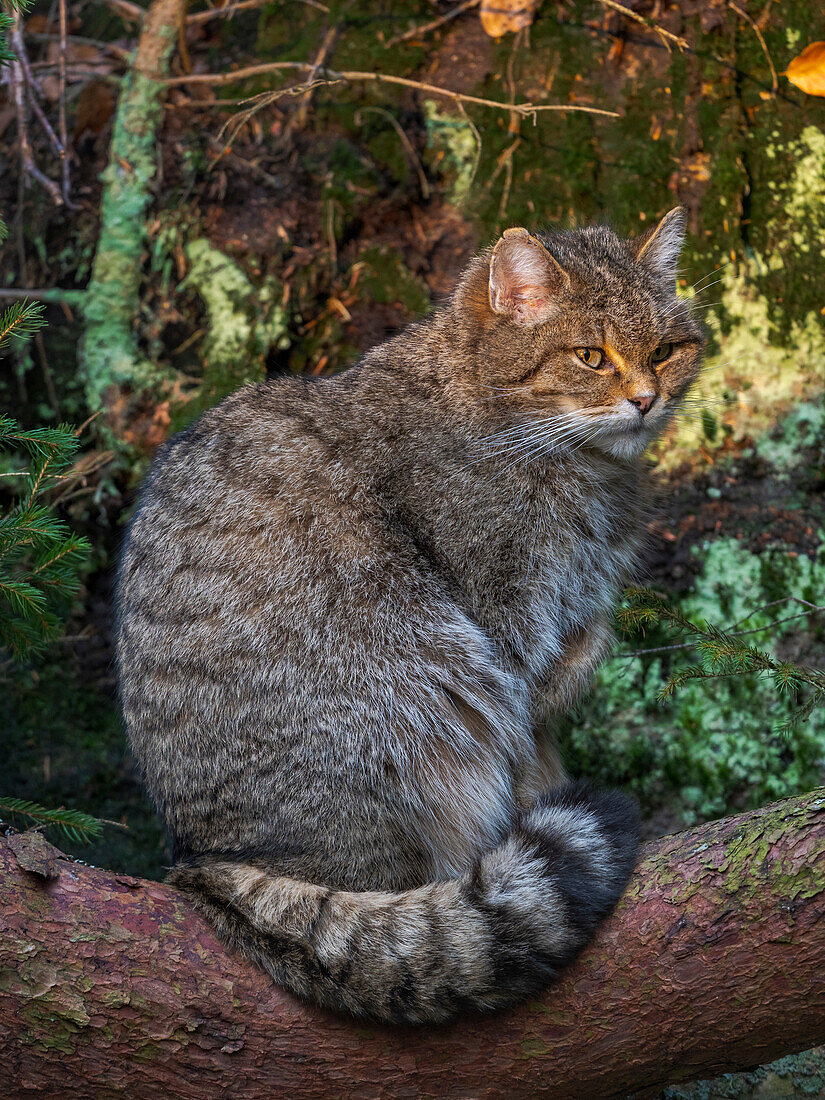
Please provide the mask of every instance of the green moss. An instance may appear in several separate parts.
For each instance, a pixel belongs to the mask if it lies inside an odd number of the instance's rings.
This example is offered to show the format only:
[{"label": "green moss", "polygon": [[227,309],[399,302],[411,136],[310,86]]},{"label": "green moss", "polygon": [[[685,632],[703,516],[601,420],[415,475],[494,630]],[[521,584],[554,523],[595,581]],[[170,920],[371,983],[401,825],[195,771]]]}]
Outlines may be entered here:
[{"label": "green moss", "polygon": [[761,435],[756,444],[757,453],[777,470],[786,472],[788,477],[800,455],[807,450],[819,450],[825,462],[825,405],[821,402],[803,402],[795,407],[773,427],[769,433]]},{"label": "green moss", "polygon": [[424,103],[424,112],[430,161],[436,165],[440,163],[439,170],[444,178],[447,198],[453,204],[460,207],[465,205],[471,197],[472,187],[476,174],[481,153],[478,139],[468,118],[440,110],[435,101],[427,98]]},{"label": "green moss", "polygon": [[549,1053],[550,1049],[546,1043],[540,1038],[526,1038],[521,1040],[519,1045],[521,1051],[522,1057],[526,1059],[545,1056]]},{"label": "green moss", "polygon": [[410,273],[396,253],[386,248],[371,248],[362,253],[361,260],[363,267],[360,282],[362,291],[376,303],[387,304],[400,303],[412,319],[419,318],[429,311],[431,303],[428,290],[425,284]]},{"label": "green moss", "polygon": [[[790,324],[788,337],[779,343],[772,302],[747,279],[721,273],[721,301],[719,309],[705,318],[716,350],[707,360],[703,373],[693,390],[687,413],[681,415],[674,432],[656,450],[659,464],[667,470],[693,458],[700,442],[710,453],[723,445],[727,439],[742,440],[754,437],[766,458],[773,452],[766,439],[781,414],[789,412],[798,401],[818,398],[825,389],[825,332],[819,316],[811,313]],[[810,424],[821,419],[812,413],[799,413],[789,427],[791,439],[800,416]],[[703,415],[724,428],[711,439]],[[777,461],[787,463],[793,457],[786,445],[783,452],[772,449]]]},{"label": "green moss", "polygon": [[[793,699],[778,696],[771,682],[758,675],[689,682],[665,705],[655,699],[666,675],[696,661],[696,653],[689,651],[611,660],[600,669],[592,694],[580,705],[577,715],[564,726],[562,737],[571,770],[590,775],[605,783],[622,782],[635,790],[650,811],[666,804],[685,823],[717,816],[744,806],[752,807],[815,787],[825,777],[825,714],[816,712],[790,736],[775,734],[772,729],[787,719],[794,709]],[[688,617],[721,625],[733,623],[764,603],[794,594],[819,605],[825,604],[825,548],[813,556],[791,556],[777,546],[755,555],[735,539],[720,539],[697,550],[704,564],[692,590],[681,599],[680,608]],[[784,614],[772,607],[752,616],[747,625],[766,629],[752,639],[766,648],[777,648],[800,631],[799,621],[768,628],[768,624]],[[671,636],[652,634],[631,648],[649,648],[673,642]],[[812,640],[807,659],[815,664],[823,645]],[[816,632],[816,619],[808,627]]]}]

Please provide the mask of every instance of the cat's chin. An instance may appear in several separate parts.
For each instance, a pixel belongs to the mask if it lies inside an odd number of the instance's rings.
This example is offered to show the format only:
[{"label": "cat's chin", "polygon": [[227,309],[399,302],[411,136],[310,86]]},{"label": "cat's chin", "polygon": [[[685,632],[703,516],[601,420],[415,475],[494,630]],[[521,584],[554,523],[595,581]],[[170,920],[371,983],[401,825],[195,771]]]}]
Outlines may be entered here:
[{"label": "cat's chin", "polygon": [[611,457],[624,460],[632,459],[640,456],[652,441],[652,434],[645,430],[639,429],[594,439],[591,443],[592,447]]}]

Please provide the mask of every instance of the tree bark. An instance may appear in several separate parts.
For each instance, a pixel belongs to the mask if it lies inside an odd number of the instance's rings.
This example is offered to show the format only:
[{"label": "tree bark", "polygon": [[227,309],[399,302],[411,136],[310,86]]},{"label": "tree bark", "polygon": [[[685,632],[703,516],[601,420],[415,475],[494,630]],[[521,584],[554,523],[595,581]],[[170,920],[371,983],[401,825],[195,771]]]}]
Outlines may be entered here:
[{"label": "tree bark", "polygon": [[825,1041],[825,788],[806,795],[657,841],[647,847],[625,898],[579,961],[542,998],[506,1014],[434,1029],[394,1029],[346,1020],[297,1002],[243,960],[226,952],[181,895],[165,886],[80,865],[22,837],[0,838],[0,1075],[7,1096],[147,1100],[296,1097],[570,1098],[610,1097],[763,1063]]}]

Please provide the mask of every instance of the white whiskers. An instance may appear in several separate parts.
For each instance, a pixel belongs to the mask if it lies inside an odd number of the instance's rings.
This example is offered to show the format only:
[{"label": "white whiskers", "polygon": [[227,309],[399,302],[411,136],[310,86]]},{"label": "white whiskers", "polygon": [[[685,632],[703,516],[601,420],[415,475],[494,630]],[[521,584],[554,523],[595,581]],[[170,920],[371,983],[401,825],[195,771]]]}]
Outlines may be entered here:
[{"label": "white whiskers", "polygon": [[603,431],[603,427],[593,420],[574,413],[568,413],[537,419],[525,420],[475,442],[476,449],[481,448],[483,452],[455,472],[460,473],[479,463],[495,459],[508,463],[495,476],[499,476],[520,462],[526,462],[564,450],[576,449]]}]

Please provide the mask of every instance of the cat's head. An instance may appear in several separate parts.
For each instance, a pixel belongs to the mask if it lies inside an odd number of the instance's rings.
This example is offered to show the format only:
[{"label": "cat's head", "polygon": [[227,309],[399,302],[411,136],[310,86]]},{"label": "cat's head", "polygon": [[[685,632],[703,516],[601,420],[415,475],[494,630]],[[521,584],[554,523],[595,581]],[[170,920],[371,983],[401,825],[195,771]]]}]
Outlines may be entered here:
[{"label": "cat's head", "polygon": [[621,459],[636,456],[665,428],[699,370],[703,341],[701,330],[676,292],[676,267],[685,232],[685,211],[679,206],[639,238],[624,240],[604,226],[550,234],[530,234],[525,228],[508,229],[494,247],[473,263],[457,292],[455,303],[464,333],[471,338],[473,369],[470,385],[478,402],[485,405],[488,421],[498,422],[512,434],[501,438],[523,443],[523,456],[572,447],[594,447]]}]

